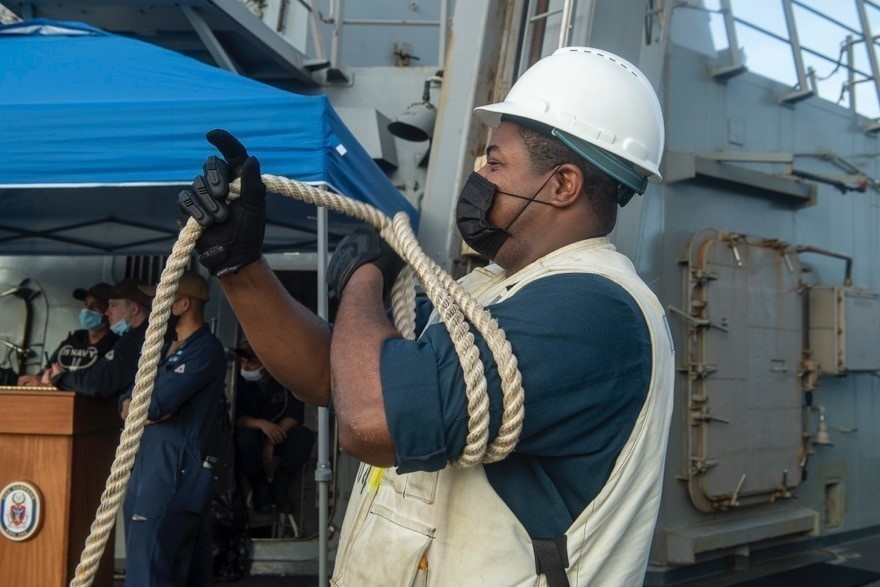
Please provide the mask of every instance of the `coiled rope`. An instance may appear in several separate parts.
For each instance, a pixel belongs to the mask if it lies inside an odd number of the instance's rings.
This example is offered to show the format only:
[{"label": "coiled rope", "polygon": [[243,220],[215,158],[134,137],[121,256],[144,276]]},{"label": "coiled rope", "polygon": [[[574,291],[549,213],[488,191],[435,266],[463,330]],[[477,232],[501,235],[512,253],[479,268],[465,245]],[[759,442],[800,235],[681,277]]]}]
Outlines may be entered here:
[{"label": "coiled rope", "polygon": [[[354,217],[376,228],[391,247],[408,265],[393,286],[391,296],[395,326],[406,339],[415,339],[415,294],[412,276],[416,275],[447,328],[463,369],[468,403],[469,429],[465,448],[452,465],[463,468],[502,460],[514,449],[521,431],[524,412],[522,380],[510,345],[496,321],[464,288],[421,250],[405,213],[399,212],[392,219],[371,205],[280,176],[265,174],[261,178],[269,191]],[[146,421],[168,318],[180,277],[188,263],[203,228],[191,217],[180,233],[160,278],[151,310],[128,413],[97,513],[70,587],[91,586],[129,479]],[[497,437],[489,444],[489,402],[484,371],[469,323],[482,335],[498,367],[503,395],[502,421]],[[230,200],[238,196],[239,183],[237,179],[230,187]]]}]

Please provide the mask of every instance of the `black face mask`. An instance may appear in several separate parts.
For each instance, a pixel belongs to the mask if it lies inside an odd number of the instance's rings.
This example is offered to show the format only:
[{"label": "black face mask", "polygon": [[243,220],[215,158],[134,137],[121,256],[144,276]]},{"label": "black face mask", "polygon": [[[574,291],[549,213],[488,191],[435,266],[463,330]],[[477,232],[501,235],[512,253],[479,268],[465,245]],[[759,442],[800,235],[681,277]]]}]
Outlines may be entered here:
[{"label": "black face mask", "polygon": [[169,314],[167,321],[167,332],[170,332],[174,330],[179,322],[181,316],[176,316],[172,313],[173,314]]},{"label": "black face mask", "polygon": [[[551,205],[535,199],[553,176],[552,173],[534,195],[529,197],[497,190],[497,186],[477,173],[472,172],[462,188],[456,207],[456,217],[457,225],[463,239],[472,249],[492,260],[510,235],[508,230],[519,217],[528,205],[523,207],[505,228],[491,227],[485,217],[492,205],[496,193],[547,205]],[[558,165],[554,170],[558,170]]]},{"label": "black face mask", "polygon": [[471,248],[488,258],[492,259],[510,235],[505,229],[491,227],[488,223],[486,216],[493,202],[496,188],[494,184],[475,172],[472,171],[461,191],[456,208],[456,222],[463,239]]}]

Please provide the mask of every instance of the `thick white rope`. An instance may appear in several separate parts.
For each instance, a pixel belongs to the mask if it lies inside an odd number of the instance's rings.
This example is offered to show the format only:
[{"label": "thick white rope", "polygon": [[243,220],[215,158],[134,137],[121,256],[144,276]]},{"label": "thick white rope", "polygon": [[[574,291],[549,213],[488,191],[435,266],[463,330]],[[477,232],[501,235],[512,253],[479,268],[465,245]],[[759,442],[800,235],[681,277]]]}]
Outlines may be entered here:
[{"label": "thick white rope", "polygon": [[[446,326],[463,367],[469,411],[469,434],[461,456],[451,464],[460,468],[502,460],[511,452],[518,441],[524,415],[522,380],[510,345],[497,323],[484,308],[438,265],[421,250],[405,213],[398,213],[392,220],[373,206],[299,182],[265,173],[262,178],[269,191],[352,216],[373,226],[408,265],[393,286],[391,296],[395,327],[409,340],[415,339],[415,294],[412,274],[416,275]],[[180,277],[188,262],[203,228],[191,217],[180,233],[161,276],[153,303],[128,413],[101,501],[70,587],[90,586],[116,519],[117,512],[130,476],[146,421],[168,318]],[[502,421],[497,438],[488,446],[489,405],[485,375],[468,323],[472,324],[482,335],[496,362],[502,383],[503,401]],[[230,199],[238,197],[239,181],[230,186]]]}]

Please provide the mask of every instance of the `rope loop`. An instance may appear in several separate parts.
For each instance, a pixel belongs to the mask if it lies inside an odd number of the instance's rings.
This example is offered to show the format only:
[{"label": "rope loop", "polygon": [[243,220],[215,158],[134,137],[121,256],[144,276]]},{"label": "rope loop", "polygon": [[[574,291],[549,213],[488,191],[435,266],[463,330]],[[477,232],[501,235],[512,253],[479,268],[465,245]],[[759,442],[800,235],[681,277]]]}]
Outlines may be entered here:
[{"label": "rope loop", "polygon": [[[400,211],[392,219],[371,205],[281,176],[263,174],[262,179],[268,191],[356,218],[376,228],[392,248],[407,264],[390,291],[395,328],[408,340],[415,339],[415,288],[413,276],[417,278],[445,324],[464,372],[469,420],[466,444],[461,454],[451,465],[464,468],[502,460],[512,451],[518,441],[524,416],[524,395],[516,358],[502,330],[488,312],[456,281],[422,251],[412,230],[407,215]],[[203,230],[191,217],[180,233],[160,278],[150,315],[128,413],[104,491],[70,587],[91,586],[129,480],[146,421],[170,310],[180,278]],[[497,437],[489,444],[489,402],[484,371],[469,323],[482,335],[498,367],[503,395],[502,421]],[[230,200],[239,197],[239,183],[238,179],[230,185]]]}]

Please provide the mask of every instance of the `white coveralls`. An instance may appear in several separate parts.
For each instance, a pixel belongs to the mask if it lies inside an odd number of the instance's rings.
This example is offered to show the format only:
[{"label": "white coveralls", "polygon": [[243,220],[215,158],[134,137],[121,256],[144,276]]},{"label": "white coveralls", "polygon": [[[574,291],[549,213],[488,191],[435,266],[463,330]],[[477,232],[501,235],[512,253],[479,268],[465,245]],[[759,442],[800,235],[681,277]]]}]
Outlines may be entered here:
[{"label": "white coveralls", "polygon": [[[376,488],[371,467],[361,466],[342,529],[332,584],[339,587],[438,585],[449,586],[547,586],[544,575],[537,575],[532,543],[524,528],[490,485],[482,466],[463,470],[449,466],[438,472],[418,472],[401,475],[385,469]],[[604,237],[574,243],[543,257],[508,279],[497,264],[471,272],[462,282],[482,305],[512,296],[527,283],[553,274],[579,272],[599,274],[622,286],[635,300],[647,322],[652,348],[652,373],[645,403],[604,487],[567,530],[568,579],[571,585],[624,586],[642,584],[659,507],[668,432],[673,402],[674,351],[664,311],[656,296],[637,275],[631,262],[617,251]]]}]

